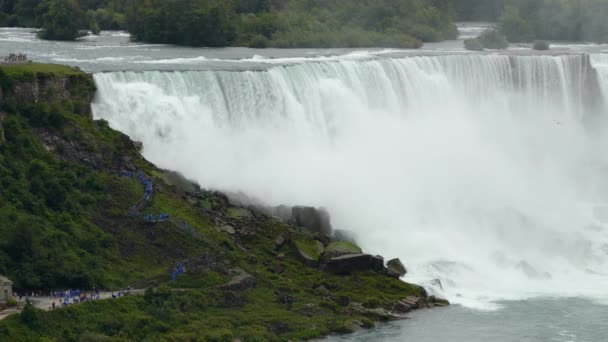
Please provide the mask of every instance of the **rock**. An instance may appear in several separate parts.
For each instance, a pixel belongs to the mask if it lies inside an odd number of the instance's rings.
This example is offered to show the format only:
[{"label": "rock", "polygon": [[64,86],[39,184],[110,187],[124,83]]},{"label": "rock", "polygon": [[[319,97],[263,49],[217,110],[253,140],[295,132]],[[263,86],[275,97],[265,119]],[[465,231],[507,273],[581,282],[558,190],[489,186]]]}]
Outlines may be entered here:
[{"label": "rock", "polygon": [[368,254],[349,254],[333,258],[332,258],[327,262],[327,266],[329,270],[337,274],[349,274],[355,271],[373,270],[377,262],[374,257]]},{"label": "rock", "polygon": [[360,305],[352,305],[351,310],[354,313],[358,315],[362,315],[367,317],[373,320],[380,321],[386,321],[391,320],[399,318],[387,310],[381,308],[369,309],[365,308]]},{"label": "rock", "polygon": [[230,282],[219,287],[223,290],[236,291],[244,291],[248,289],[252,288],[256,286],[256,281],[254,277],[250,274],[243,270],[239,268],[235,268],[228,271],[233,276]]},{"label": "rock", "polygon": [[421,308],[426,306],[426,304],[425,300],[419,297],[415,296],[408,296],[408,297],[401,299],[400,302],[402,302],[412,307],[412,309],[416,309]]},{"label": "rock", "polygon": [[286,222],[288,222],[292,217],[292,208],[284,205],[280,205],[280,206],[274,208],[271,212],[272,216],[278,217],[281,221]]},{"label": "rock", "polygon": [[371,259],[371,266],[372,270],[379,272],[384,272],[385,270],[384,263],[384,259],[382,256],[376,255],[378,256],[372,256]]},{"label": "rock", "polygon": [[220,230],[225,232],[231,235],[234,235],[236,232],[235,228],[229,225],[225,225],[221,227],[220,226]]},{"label": "rock", "polygon": [[349,254],[358,254],[362,253],[361,248],[349,242],[339,241],[341,242],[335,242],[331,243],[326,247],[324,252],[323,257],[326,260],[336,257]]},{"label": "rock", "polygon": [[243,208],[229,208],[227,211],[227,215],[232,218],[237,219],[253,219],[254,217],[252,213],[248,210]]},{"label": "rock", "polygon": [[429,296],[427,299],[428,302],[433,306],[442,307],[451,305],[450,304],[450,302],[448,300],[434,296]]},{"label": "rock", "polygon": [[330,294],[330,291],[323,285],[321,285],[315,289],[316,292],[323,296],[326,296]]},{"label": "rock", "polygon": [[306,228],[314,233],[318,233],[329,236],[332,231],[329,214],[323,209],[317,209],[313,207],[296,206],[292,208],[291,219],[296,226]]},{"label": "rock", "polygon": [[398,313],[407,313],[413,310],[414,308],[414,306],[407,302],[400,300],[394,305],[393,310],[394,311]]},{"label": "rock", "polygon": [[297,240],[292,242],[297,254],[302,261],[311,266],[316,266],[321,255],[324,251],[324,246],[320,241],[314,240]]},{"label": "rock", "polygon": [[314,266],[317,264],[316,260],[315,260],[307,254],[307,253],[300,249],[296,249],[297,255],[300,259],[302,261],[307,265],[310,266]]},{"label": "rock", "polygon": [[279,235],[275,240],[274,242],[276,247],[279,248],[283,246],[286,242],[286,240],[284,236],[283,235]]},{"label": "rock", "polygon": [[397,278],[403,277],[407,272],[406,268],[398,258],[391,260],[387,262],[387,271],[386,271],[389,276]]},{"label": "rock", "polygon": [[349,242],[355,245],[357,245],[355,233],[347,230],[340,230],[338,229],[333,231],[333,240],[336,241],[342,241]]}]

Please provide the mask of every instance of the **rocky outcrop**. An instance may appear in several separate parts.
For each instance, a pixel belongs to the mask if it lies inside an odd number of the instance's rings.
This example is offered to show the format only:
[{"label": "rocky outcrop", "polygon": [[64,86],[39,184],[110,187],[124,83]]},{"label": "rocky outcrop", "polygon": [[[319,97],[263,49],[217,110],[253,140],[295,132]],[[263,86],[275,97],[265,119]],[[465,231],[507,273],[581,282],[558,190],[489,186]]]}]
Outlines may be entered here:
[{"label": "rocky outcrop", "polygon": [[91,115],[90,107],[90,103],[94,96],[95,86],[91,75],[83,73],[73,74],[74,75],[47,73],[38,73],[25,76],[15,82],[13,94],[17,103],[33,103],[44,102],[51,103],[59,101],[74,101],[76,99],[78,103],[83,105],[75,109],[78,114],[87,115]]},{"label": "rocky outcrop", "polygon": [[323,259],[326,260],[344,255],[351,254],[358,254],[362,253],[361,248],[349,242],[339,241],[341,242],[333,242],[328,245],[325,249],[325,251],[323,255]]},{"label": "rocky outcrop", "polygon": [[266,207],[257,205],[256,208],[269,215],[279,219],[283,222],[293,225],[300,228],[304,228],[313,233],[318,233],[325,236],[330,236],[332,233],[332,227],[329,213],[323,208],[317,208],[306,206],[297,206],[291,207],[283,205],[275,207]]},{"label": "rocky outcrop", "polygon": [[244,291],[248,289],[252,288],[256,286],[256,281],[254,277],[250,274],[243,270],[239,268],[235,268],[228,271],[232,275],[232,279],[226,284],[219,287],[223,290],[236,291]]},{"label": "rocky outcrop", "polygon": [[407,272],[406,268],[398,258],[397,258],[389,261],[388,261],[387,265],[387,269],[386,271],[389,276],[397,278],[403,277]]},{"label": "rocky outcrop", "polygon": [[451,304],[447,300],[433,296],[426,297],[412,296],[408,296],[401,299],[394,304],[393,311],[402,314],[407,313],[413,310],[427,308],[447,306]]},{"label": "rocky outcrop", "polygon": [[313,207],[297,206],[292,208],[292,215],[291,219],[296,226],[299,227],[306,228],[315,233],[319,233],[328,236],[332,233],[332,229],[330,221],[330,216],[324,208],[317,209]]},{"label": "rocky outcrop", "polygon": [[332,272],[338,274],[349,274],[356,271],[369,271],[367,270],[382,272],[384,269],[382,256],[373,256],[369,254],[349,254],[331,258],[327,263],[327,268]]}]

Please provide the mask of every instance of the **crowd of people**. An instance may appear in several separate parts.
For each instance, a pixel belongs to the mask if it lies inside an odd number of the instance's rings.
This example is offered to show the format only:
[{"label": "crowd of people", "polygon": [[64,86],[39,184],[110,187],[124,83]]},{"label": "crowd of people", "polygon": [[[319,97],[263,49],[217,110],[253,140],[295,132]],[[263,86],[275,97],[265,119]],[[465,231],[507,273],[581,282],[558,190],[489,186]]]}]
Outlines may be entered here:
[{"label": "crowd of people", "polygon": [[3,57],[2,56],[1,63],[6,64],[16,64],[29,62],[26,54],[14,54],[12,53],[7,56]]}]

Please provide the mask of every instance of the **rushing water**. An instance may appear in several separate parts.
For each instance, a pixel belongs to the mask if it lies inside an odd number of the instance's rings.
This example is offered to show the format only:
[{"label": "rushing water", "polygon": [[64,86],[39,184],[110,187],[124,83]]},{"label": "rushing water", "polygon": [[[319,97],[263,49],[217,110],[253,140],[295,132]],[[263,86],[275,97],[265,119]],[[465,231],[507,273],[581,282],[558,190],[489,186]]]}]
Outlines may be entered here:
[{"label": "rushing water", "polygon": [[[207,187],[243,192],[272,204],[308,204],[327,207],[337,228],[354,230],[363,249],[389,257],[400,257],[408,267],[407,281],[418,282],[461,306],[414,315],[413,319],[356,338],[393,340],[438,341],[599,341],[607,332],[598,330],[593,315],[608,315],[608,264],[608,141],[606,115],[608,95],[608,56],[600,53],[606,46],[562,46],[550,56],[519,48],[503,53],[472,54],[462,50],[462,41],[427,46],[421,51],[190,49],[132,43],[120,32],[69,44],[40,42],[28,30],[0,30],[0,53],[25,52],[37,60],[71,63],[93,72],[99,90],[93,106],[94,114],[144,144],[144,155],[160,166],[178,170]],[[516,334],[497,328],[506,320],[519,328],[527,322],[535,325]],[[431,327],[440,322],[451,327],[438,332]],[[483,334],[469,335],[470,329],[483,329]],[[561,328],[568,330],[563,339],[557,336]],[[551,332],[540,326],[556,325]]]}]

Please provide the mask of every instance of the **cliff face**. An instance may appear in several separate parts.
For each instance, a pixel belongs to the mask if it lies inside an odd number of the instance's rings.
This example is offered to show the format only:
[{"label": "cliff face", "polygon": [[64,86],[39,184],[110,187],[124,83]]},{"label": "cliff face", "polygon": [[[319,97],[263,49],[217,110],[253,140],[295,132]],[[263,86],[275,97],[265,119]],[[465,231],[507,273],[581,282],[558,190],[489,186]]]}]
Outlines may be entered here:
[{"label": "cliff face", "polygon": [[84,101],[88,103],[92,100],[94,94],[95,88],[91,75],[83,73],[84,74],[67,76],[66,75],[40,74],[28,80],[20,80],[15,83],[14,91],[14,95],[17,101],[21,103],[56,102],[54,101]]},{"label": "cliff face", "polygon": [[25,65],[8,65],[0,67],[0,108],[15,110],[19,106],[27,106],[38,103],[44,103],[48,104],[70,102],[77,104],[86,103],[79,114],[91,115],[89,104],[94,95],[95,85],[92,76],[73,68],[57,65],[23,64]]}]

